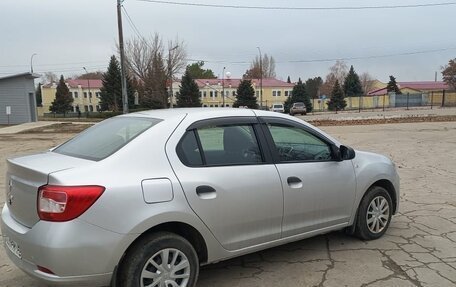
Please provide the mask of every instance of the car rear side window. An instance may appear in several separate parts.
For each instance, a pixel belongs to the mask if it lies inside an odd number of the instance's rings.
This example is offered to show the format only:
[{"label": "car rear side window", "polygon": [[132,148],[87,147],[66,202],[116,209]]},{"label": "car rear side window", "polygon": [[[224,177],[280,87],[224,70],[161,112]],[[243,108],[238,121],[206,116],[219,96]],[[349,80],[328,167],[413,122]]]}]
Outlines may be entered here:
[{"label": "car rear side window", "polygon": [[53,150],[54,152],[75,157],[98,161],[103,159],[113,154],[143,132],[163,120],[160,119],[135,117],[117,117],[119,118],[108,119],[90,128]]},{"label": "car rear side window", "polygon": [[[203,165],[210,166],[254,164],[263,162],[263,158],[257,140],[253,126],[247,124],[245,125],[212,126],[195,129],[187,132],[182,139],[177,149],[177,153],[184,164],[191,166],[199,166]],[[201,157],[196,156],[199,153]]]}]

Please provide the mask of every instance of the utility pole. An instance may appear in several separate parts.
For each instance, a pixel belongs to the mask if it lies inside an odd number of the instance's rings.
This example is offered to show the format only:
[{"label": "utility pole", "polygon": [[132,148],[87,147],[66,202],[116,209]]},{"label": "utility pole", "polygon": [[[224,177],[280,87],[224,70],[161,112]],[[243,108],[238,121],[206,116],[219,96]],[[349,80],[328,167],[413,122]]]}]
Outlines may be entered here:
[{"label": "utility pole", "polygon": [[223,104],[222,107],[225,107],[225,90],[224,83],[225,71],[226,67],[223,67],[222,82],[222,100]]},{"label": "utility pole", "polygon": [[173,82],[172,76],[173,78],[172,70],[172,66],[171,68],[172,63],[171,52],[178,48],[180,46],[176,45],[175,47],[168,49],[169,54],[168,55],[168,72],[170,87],[170,108],[173,108],[173,90],[172,86]]},{"label": "utility pole", "polygon": [[[90,81],[88,77],[87,76],[88,91],[89,104],[90,102],[91,104],[91,100],[90,87]],[[85,71],[87,75],[88,73],[88,72],[86,68],[84,67],[83,68]]]},{"label": "utility pole", "polygon": [[257,47],[258,51],[259,49],[260,61],[260,109],[262,109],[262,102],[263,86],[263,72],[262,59],[262,55],[260,47]]},{"label": "utility pole", "polygon": [[122,98],[123,113],[125,114],[128,113],[128,104],[127,87],[125,69],[125,58],[124,45],[123,36],[122,19],[121,10],[122,2],[125,0],[117,0],[117,16],[118,24],[119,44],[120,54],[121,76]]}]

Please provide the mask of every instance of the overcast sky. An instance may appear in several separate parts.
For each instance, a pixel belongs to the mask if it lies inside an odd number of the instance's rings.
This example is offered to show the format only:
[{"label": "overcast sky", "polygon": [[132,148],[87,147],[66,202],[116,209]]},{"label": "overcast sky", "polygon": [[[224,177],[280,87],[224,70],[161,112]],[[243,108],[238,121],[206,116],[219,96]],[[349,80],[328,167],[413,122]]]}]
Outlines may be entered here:
[{"label": "overcast sky", "polygon": [[[320,76],[324,78],[333,62],[299,63],[295,61],[361,57],[365,59],[347,60],[348,65],[353,65],[358,73],[367,72],[382,81],[387,81],[389,75],[395,75],[398,81],[433,80],[435,71],[440,71],[440,67],[456,56],[456,40],[454,36],[456,5],[450,6],[392,9],[323,11],[226,9],[202,7],[189,7],[142,2],[137,0],[125,0],[124,6],[141,34],[147,36],[159,31],[165,41],[177,37],[185,41],[189,58],[206,60],[206,66],[220,76],[224,67],[235,77],[241,77],[250,64],[232,62],[250,62],[258,53],[257,47],[261,47],[262,52],[272,56],[277,60],[276,70],[278,78],[286,79],[289,74],[292,79]],[[67,76],[83,73],[82,66],[87,67],[89,71],[104,70],[111,54],[116,53],[117,30],[116,0],[0,0],[0,76],[30,70],[30,55],[37,53],[33,60],[35,73],[49,71]],[[320,7],[412,4],[447,2],[447,0],[371,0],[321,1],[295,0],[174,0],[180,2],[259,6]],[[365,57],[408,53],[441,49],[448,50],[421,54],[366,59]],[[125,39],[133,37],[134,32],[124,16],[124,27]]]}]

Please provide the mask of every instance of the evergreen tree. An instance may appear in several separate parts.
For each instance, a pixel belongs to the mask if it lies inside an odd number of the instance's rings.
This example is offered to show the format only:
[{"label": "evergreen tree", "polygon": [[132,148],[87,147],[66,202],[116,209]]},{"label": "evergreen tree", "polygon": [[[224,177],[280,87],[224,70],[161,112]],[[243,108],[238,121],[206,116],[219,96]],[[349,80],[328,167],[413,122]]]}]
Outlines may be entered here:
[{"label": "evergreen tree", "polygon": [[242,80],[239,85],[237,92],[236,100],[233,105],[233,107],[246,106],[249,108],[256,109],[258,108],[258,105],[257,100],[255,96],[255,91],[252,85],[252,84],[251,80]]},{"label": "evergreen tree", "polygon": [[156,53],[152,59],[152,63],[149,69],[145,79],[144,86],[144,94],[141,101],[141,106],[147,108],[156,109],[167,108],[168,104],[168,91],[166,85],[168,78],[161,53]]},{"label": "evergreen tree", "polygon": [[38,107],[42,107],[42,96],[41,89],[42,85],[43,84],[39,83],[35,93],[36,101],[37,108]]},{"label": "evergreen tree", "polygon": [[346,103],[344,98],[344,94],[338,80],[337,79],[332,90],[330,99],[328,103],[328,109],[331,110],[342,110],[346,107]]},{"label": "evergreen tree", "polygon": [[386,88],[388,93],[393,92],[397,94],[402,94],[402,93],[398,87],[396,81],[395,77],[391,75],[390,77],[389,75],[390,81],[388,83]]},{"label": "evergreen tree", "polygon": [[300,79],[297,84],[293,87],[292,94],[285,102],[284,107],[286,113],[289,113],[289,111],[293,103],[298,102],[302,102],[305,104],[307,112],[311,112],[313,109],[312,103],[310,99],[309,95],[307,92],[306,86]]},{"label": "evergreen tree", "polygon": [[363,91],[361,83],[359,77],[355,71],[354,70],[353,66],[351,66],[349,72],[346,77],[343,85],[343,89],[346,97],[358,97],[362,95]]},{"label": "evergreen tree", "polygon": [[183,75],[179,92],[177,96],[177,107],[201,107],[202,104],[200,99],[198,86],[191,76],[188,67],[184,75]]},{"label": "evergreen tree", "polygon": [[307,93],[311,99],[313,99],[318,98],[321,86],[323,85],[323,81],[321,77],[315,77],[313,78],[309,78],[305,83]]},{"label": "evergreen tree", "polygon": [[62,113],[65,115],[67,111],[72,111],[73,109],[72,105],[73,101],[73,99],[69,92],[69,89],[65,82],[63,75],[61,75],[56,91],[55,98],[50,107],[50,111],[54,113]]},{"label": "evergreen tree", "polygon": [[215,79],[216,77],[214,73],[211,69],[203,69],[204,63],[205,65],[204,61],[199,61],[197,62],[187,66],[186,70],[188,70],[189,74],[192,79]]},{"label": "evergreen tree", "polygon": [[[110,59],[108,69],[103,75],[102,82],[102,86],[100,90],[100,103],[101,111],[112,111],[117,112],[123,110],[122,99],[121,70],[120,65],[116,57],[113,55]],[[129,108],[134,108],[134,89],[131,80],[127,75],[127,88],[128,104]]]},{"label": "evergreen tree", "polygon": [[287,83],[291,83],[291,79],[290,76],[288,76],[287,81]]}]

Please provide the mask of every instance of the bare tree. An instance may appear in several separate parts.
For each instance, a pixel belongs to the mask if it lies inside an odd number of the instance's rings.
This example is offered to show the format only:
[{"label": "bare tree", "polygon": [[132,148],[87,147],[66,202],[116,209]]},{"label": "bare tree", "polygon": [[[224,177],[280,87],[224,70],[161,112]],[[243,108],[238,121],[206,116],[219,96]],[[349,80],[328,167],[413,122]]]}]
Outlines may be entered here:
[{"label": "bare tree", "polygon": [[336,81],[336,79],[339,83],[343,83],[348,73],[348,68],[345,62],[340,60],[337,60],[335,64],[329,68],[330,72],[329,73],[326,77],[325,81],[322,87],[321,88],[321,93],[325,95],[329,95],[332,91]]},{"label": "bare tree", "polygon": [[[153,61],[159,59],[162,61],[168,72],[170,71],[172,75],[179,73],[186,67],[186,56],[187,58],[185,43],[177,38],[174,40],[168,41],[168,49],[166,52],[165,50],[162,38],[158,33],[156,33],[149,38],[142,38],[137,37],[127,41],[125,45],[125,51],[127,66],[130,74],[143,81],[146,81],[146,78],[150,76],[150,68],[154,65]],[[168,58],[168,57],[170,55],[170,62]],[[167,55],[164,58],[163,55]]]},{"label": "bare tree", "polygon": [[142,37],[140,38],[138,37],[128,40],[125,45],[125,55],[127,67],[130,73],[143,81],[146,79],[153,61],[154,57],[159,53],[163,53],[163,44],[161,38],[158,33],[156,33],[148,39]]},{"label": "bare tree", "polygon": [[373,89],[373,83],[374,79],[368,72],[364,72],[364,73],[360,75],[360,79],[361,85],[363,89],[364,94],[367,95],[367,93]]},{"label": "bare tree", "polygon": [[262,61],[261,62],[259,56],[256,56],[254,60],[252,62],[249,69],[246,72],[243,77],[247,79],[258,79],[262,77],[265,78],[271,78],[276,77],[275,66],[275,60],[272,56],[268,56],[266,53],[263,57]]},{"label": "bare tree", "polygon": [[41,82],[46,83],[44,84],[56,82],[58,81],[58,77],[55,73],[51,72],[44,72],[42,76],[41,77]]},{"label": "bare tree", "polygon": [[168,71],[170,71],[172,76],[181,72],[186,67],[187,63],[187,57],[186,46],[184,42],[177,37],[173,40],[168,41],[168,55],[170,58],[167,63],[166,68],[167,66]]}]

